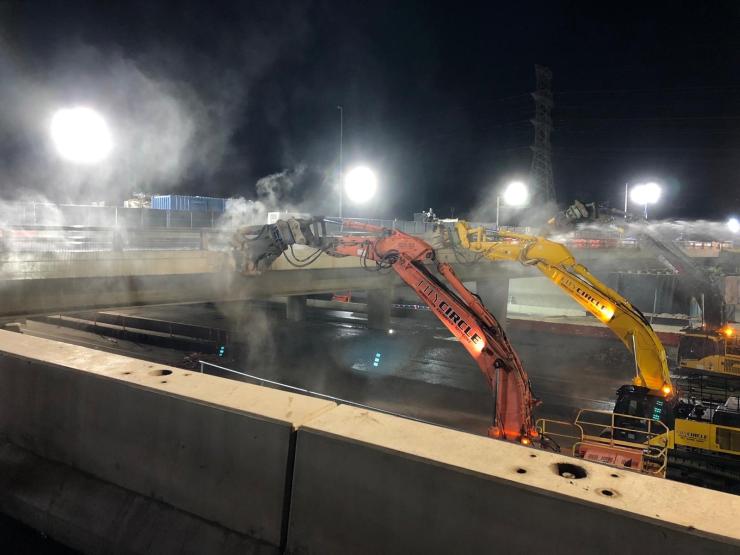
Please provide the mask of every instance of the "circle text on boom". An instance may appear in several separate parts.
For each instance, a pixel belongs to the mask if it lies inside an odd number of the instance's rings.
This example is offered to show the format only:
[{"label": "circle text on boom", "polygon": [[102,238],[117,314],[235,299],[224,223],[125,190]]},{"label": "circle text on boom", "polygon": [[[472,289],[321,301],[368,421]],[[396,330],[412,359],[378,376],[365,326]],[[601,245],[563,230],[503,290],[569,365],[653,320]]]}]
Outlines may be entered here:
[{"label": "circle text on boom", "polygon": [[78,106],[76,107],[60,109],[53,115],[50,128],[52,140],[60,156],[66,160],[75,163],[89,165],[99,163],[107,157],[112,149],[112,138],[108,127],[102,116],[90,108]]}]

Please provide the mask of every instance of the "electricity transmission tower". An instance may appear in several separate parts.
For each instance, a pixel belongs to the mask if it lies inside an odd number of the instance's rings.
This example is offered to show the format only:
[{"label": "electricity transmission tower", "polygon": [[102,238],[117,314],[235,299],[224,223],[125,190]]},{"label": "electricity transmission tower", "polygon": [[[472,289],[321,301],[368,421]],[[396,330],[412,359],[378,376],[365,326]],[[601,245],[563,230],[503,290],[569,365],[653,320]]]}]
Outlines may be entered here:
[{"label": "electricity transmission tower", "polygon": [[552,73],[550,69],[539,65],[535,65],[536,77],[536,91],[531,93],[535,103],[535,118],[530,120],[534,127],[534,144],[531,148],[533,152],[530,173],[530,181],[534,197],[543,202],[551,201],[555,202],[556,198],[553,180],[552,161],[552,151],[550,137],[553,128],[552,124],[551,111],[553,104],[552,87]]}]

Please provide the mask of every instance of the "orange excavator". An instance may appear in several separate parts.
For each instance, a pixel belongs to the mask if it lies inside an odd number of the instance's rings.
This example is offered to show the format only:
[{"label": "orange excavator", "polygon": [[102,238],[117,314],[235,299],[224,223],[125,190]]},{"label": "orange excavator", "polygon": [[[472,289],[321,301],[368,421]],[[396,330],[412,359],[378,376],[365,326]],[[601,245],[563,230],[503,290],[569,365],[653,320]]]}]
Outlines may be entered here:
[{"label": "orange excavator", "polygon": [[[348,220],[342,222],[343,233],[338,236],[327,236],[325,220],[317,219],[293,219],[260,226],[249,226],[238,229],[233,243],[241,259],[240,264],[246,273],[255,273],[269,268],[273,260],[284,254],[289,262],[301,266],[309,264],[323,253],[333,256],[355,256],[361,258],[363,267],[376,270],[391,268],[419,297],[458,340],[477,363],[491,388],[494,402],[493,421],[488,433],[492,437],[528,445],[545,443],[536,429],[533,410],[539,402],[533,395],[530,382],[520,360],[499,323],[483,304],[480,298],[465,287],[450,264],[437,261],[432,247],[421,239],[398,231]],[[294,245],[304,245],[315,249],[302,259],[293,251]],[[349,235],[344,230],[360,232]],[[441,277],[434,274],[431,268],[435,268]],[[376,266],[368,266],[368,260]]]}]

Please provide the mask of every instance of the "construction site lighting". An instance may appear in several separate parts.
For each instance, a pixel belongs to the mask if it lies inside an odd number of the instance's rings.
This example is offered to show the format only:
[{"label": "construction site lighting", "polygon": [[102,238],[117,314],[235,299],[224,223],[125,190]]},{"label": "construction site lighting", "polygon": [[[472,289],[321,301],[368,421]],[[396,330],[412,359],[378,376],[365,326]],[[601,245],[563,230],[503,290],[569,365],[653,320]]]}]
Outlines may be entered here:
[{"label": "construction site lighting", "polygon": [[631,189],[630,196],[632,202],[643,206],[657,203],[661,194],[661,187],[656,183],[651,182],[643,184],[636,185]]},{"label": "construction site lighting", "polygon": [[[648,205],[657,203],[661,195],[661,188],[657,183],[651,182],[635,185],[630,191],[630,197],[632,202],[643,206],[644,210],[644,217],[647,221],[648,215]],[[625,198],[625,217],[627,208],[626,201],[626,195]]]},{"label": "construction site lighting", "polygon": [[510,182],[504,191],[503,196],[504,203],[509,206],[516,207],[524,206],[529,201],[529,191],[526,185],[520,181]]},{"label": "construction site lighting", "polygon": [[732,233],[736,233],[740,232],[740,222],[737,218],[733,217],[731,217],[727,222],[727,226]]},{"label": "construction site lighting", "polygon": [[60,156],[64,159],[74,163],[90,165],[103,161],[111,152],[113,145],[111,134],[103,117],[97,112],[89,108],[78,106],[78,107],[59,109],[52,117],[50,129],[52,140]]},{"label": "construction site lighting", "polygon": [[350,200],[356,203],[364,203],[368,201],[375,195],[377,188],[377,178],[374,172],[366,166],[360,166],[353,169],[346,174],[345,181],[345,191]]}]

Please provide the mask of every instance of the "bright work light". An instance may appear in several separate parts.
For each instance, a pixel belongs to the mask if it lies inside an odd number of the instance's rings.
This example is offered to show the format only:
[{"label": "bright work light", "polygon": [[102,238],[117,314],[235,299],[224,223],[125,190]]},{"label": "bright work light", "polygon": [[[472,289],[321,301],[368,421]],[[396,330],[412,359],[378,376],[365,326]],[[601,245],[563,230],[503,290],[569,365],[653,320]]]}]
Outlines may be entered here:
[{"label": "bright work light", "polygon": [[52,140],[60,156],[66,160],[79,164],[90,165],[98,163],[105,159],[112,149],[112,138],[108,127],[102,116],[92,109],[85,107],[72,107],[58,110],[52,117],[50,130]]},{"label": "bright work light", "polygon": [[345,190],[348,197],[355,203],[363,203],[369,200],[375,195],[377,188],[377,179],[373,171],[363,165],[355,168],[348,172],[345,178]]}]

